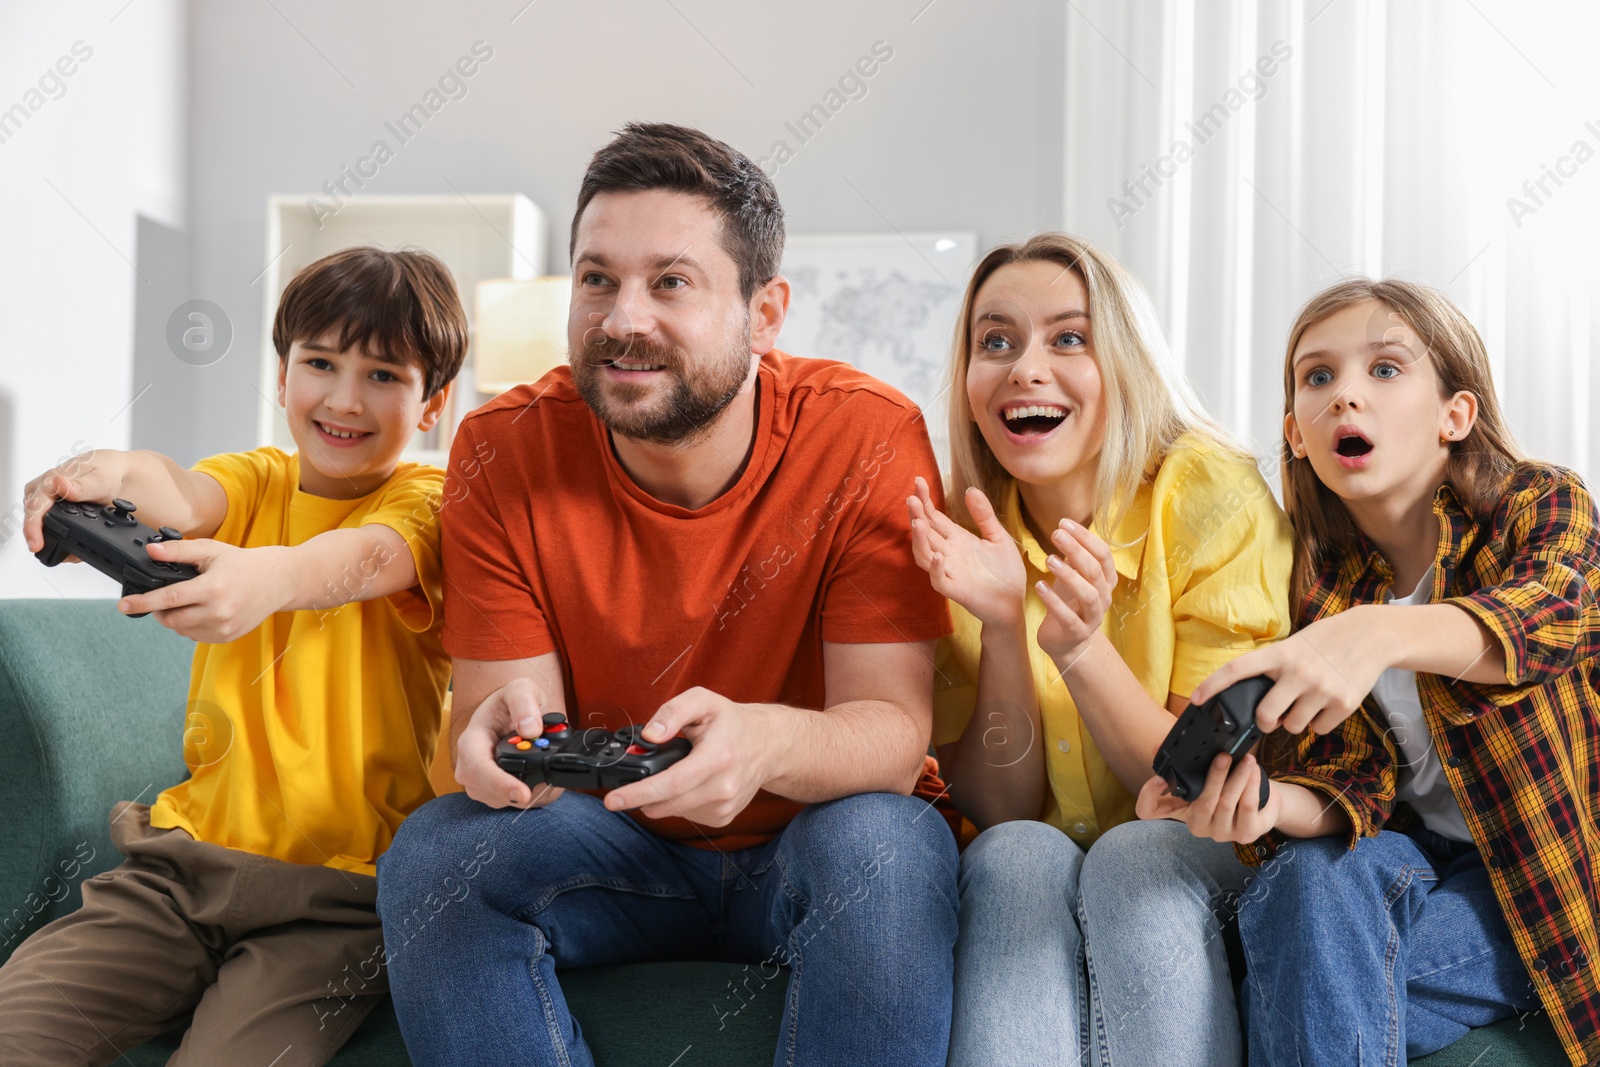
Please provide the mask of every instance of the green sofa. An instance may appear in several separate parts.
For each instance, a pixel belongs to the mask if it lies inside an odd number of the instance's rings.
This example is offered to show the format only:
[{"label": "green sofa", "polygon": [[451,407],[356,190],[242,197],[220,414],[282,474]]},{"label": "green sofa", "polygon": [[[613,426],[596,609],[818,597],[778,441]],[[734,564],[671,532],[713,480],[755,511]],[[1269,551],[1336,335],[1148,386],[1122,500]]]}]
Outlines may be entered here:
[{"label": "green sofa", "polygon": [[[106,870],[119,859],[107,835],[107,814],[114,801],[136,798],[146,803],[185,773],[179,752],[191,643],[148,620],[127,620],[116,613],[113,600],[0,600],[0,810],[8,824],[0,853],[0,962],[29,932],[79,905],[77,887],[64,896],[51,876],[87,842],[95,856],[79,876]],[[736,999],[729,985],[745,978],[741,967],[712,961],[619,966],[569,971],[562,975],[563,989],[601,1067],[731,1065],[771,1064],[782,1009],[783,983],[744,982]],[[1566,1062],[1546,1021],[1539,1017],[1506,1022],[1474,1032],[1450,1048],[1417,1062],[1431,1067],[1550,1067]],[[371,1016],[334,1062],[342,1067],[409,1064],[391,1006],[386,1005]],[[122,1063],[162,1065],[177,1045],[176,1034],[127,1051]]]}]

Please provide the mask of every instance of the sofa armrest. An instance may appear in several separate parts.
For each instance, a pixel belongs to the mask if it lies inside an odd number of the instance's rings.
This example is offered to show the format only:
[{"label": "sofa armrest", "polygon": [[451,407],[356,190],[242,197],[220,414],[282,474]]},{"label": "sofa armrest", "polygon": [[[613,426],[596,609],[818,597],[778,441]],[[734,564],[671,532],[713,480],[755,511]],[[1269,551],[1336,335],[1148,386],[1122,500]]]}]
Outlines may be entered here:
[{"label": "sofa armrest", "polygon": [[122,861],[109,839],[108,812],[118,799],[152,803],[160,791],[186,776],[180,748],[193,643],[147,619],[130,620],[117,613],[114,600],[0,600],[0,816],[7,829],[0,841],[0,963],[35,929],[80,905],[79,881]]}]

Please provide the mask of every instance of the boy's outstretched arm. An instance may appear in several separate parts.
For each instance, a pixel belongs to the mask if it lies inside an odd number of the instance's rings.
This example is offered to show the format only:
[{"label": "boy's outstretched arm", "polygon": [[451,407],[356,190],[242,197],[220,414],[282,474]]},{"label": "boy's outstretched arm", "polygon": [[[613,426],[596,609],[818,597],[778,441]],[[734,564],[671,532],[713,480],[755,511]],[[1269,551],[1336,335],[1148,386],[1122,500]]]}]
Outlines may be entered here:
[{"label": "boy's outstretched arm", "polygon": [[208,537],[219,528],[227,512],[227,497],[221,485],[209,475],[185,469],[170,458],[157,452],[102,449],[81,454],[27,482],[24,495],[24,538],[30,552],[38,552],[43,546],[42,516],[57,500],[86,501],[109,504],[115,498],[125,499],[137,505],[137,518],[149,527],[171,526],[189,537]]},{"label": "boy's outstretched arm", "polygon": [[25,491],[24,538],[31,552],[43,547],[42,516],[58,499],[107,503],[120,497],[137,505],[137,518],[150,527],[171,526],[185,534],[185,541],[153,543],[146,549],[154,559],[192,564],[202,570],[200,577],[147,593],[123,597],[118,608],[125,613],[150,612],[161,624],[194,640],[215,643],[230,641],[250,631],[275,611],[330,610],[346,603],[373,599],[410,589],[419,581],[413,556],[402,534],[384,523],[326,532],[296,546],[241,548],[209,539],[220,527],[228,511],[226,492],[213,476],[186,469],[159,452],[102,449],[80,455],[28,482]]},{"label": "boy's outstretched arm", "polygon": [[326,531],[297,546],[238,547],[207,539],[156,543],[148,549],[153,558],[192,564],[202,571],[199,577],[154,591],[123,597],[118,606],[125,613],[150,612],[161,624],[192,639],[210,643],[229,642],[249,632],[276,611],[329,610],[354,601],[370,600],[409,589],[419,581],[414,559],[403,535],[387,525],[372,523],[357,528]]},{"label": "boy's outstretched arm", "polygon": [[383,523],[369,523],[358,528],[328,531],[290,549],[287,600],[279,610],[323,610],[352,602],[372,600],[410,589],[418,583],[418,573],[410,546],[399,532]]}]

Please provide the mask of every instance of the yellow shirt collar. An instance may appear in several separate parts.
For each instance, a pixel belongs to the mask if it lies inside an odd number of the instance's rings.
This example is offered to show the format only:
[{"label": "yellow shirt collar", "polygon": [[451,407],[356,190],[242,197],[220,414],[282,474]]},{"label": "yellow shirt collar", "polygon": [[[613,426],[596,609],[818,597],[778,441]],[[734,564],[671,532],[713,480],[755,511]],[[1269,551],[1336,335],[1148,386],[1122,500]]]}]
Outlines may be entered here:
[{"label": "yellow shirt collar", "polygon": [[[1112,550],[1114,566],[1121,577],[1131,580],[1138,579],[1145,538],[1149,527],[1152,491],[1152,484],[1147,480],[1138,489],[1130,506],[1117,523],[1114,535],[1106,539]],[[1010,534],[1018,541],[1029,564],[1039,572],[1048,573],[1045,563],[1048,552],[1040,545],[1023,519],[1019,485],[1013,478],[1007,487],[999,513],[1001,521]],[[1091,530],[1103,537],[1100,531],[1091,526]]]}]

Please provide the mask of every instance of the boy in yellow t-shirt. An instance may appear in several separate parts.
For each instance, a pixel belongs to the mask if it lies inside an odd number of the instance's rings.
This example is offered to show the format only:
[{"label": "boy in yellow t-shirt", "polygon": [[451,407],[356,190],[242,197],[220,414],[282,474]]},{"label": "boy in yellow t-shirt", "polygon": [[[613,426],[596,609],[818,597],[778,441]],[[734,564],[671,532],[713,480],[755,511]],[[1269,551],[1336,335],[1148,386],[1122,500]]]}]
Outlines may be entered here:
[{"label": "boy in yellow t-shirt", "polygon": [[123,802],[112,811],[112,837],[126,862],[84,883],[82,909],[35,932],[0,970],[0,1044],[7,1066],[105,1063],[193,1015],[173,1065],[258,1062],[283,1067],[326,1063],[387,989],[373,865],[406,815],[434,795],[427,778],[451,664],[439,641],[440,566],[437,516],[444,487],[444,472],[399,459],[414,432],[435,426],[467,347],[466,321],[450,273],[427,254],[353,247],[305,267],[284,291],[272,332],[280,360],[278,390],[298,453],[269,448],[212,457],[187,470],[156,453],[97,450],[29,482],[25,536],[32,551],[42,546],[41,515],[55,500],[133,502],[146,525],[177,527],[187,540],[148,545],[151,557],[196,565],[199,578],[120,601],[124,613],[144,612],[196,642],[183,743],[191,777],[160,794],[152,806]]}]

